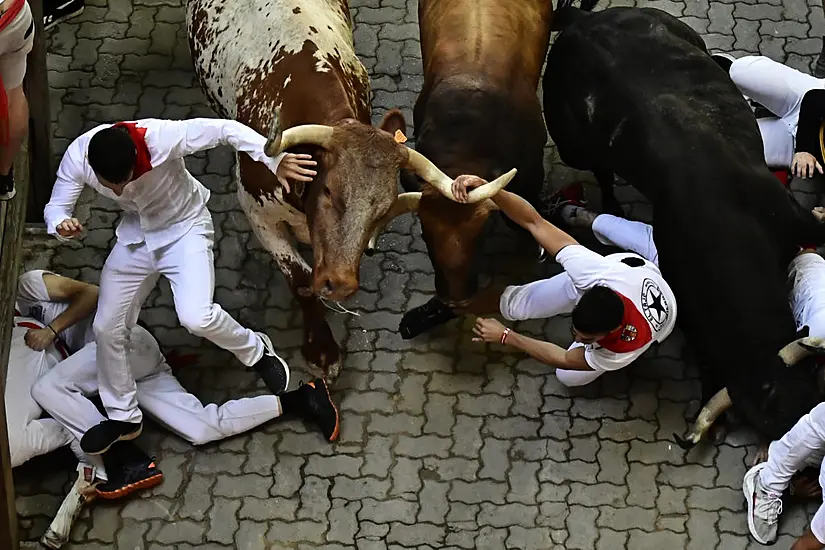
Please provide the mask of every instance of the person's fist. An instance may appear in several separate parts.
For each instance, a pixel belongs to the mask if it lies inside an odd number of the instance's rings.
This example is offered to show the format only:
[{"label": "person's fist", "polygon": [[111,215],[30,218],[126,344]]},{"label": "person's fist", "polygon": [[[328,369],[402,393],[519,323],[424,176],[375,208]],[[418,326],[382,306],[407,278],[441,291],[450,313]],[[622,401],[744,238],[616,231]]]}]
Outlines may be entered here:
[{"label": "person's fist", "polygon": [[67,238],[71,238],[76,236],[82,232],[83,227],[76,218],[71,218],[62,221],[61,223],[56,226],[57,233],[61,236]]},{"label": "person's fist", "polygon": [[27,346],[36,351],[43,351],[53,342],[56,336],[52,330],[47,327],[40,329],[31,329],[25,334],[24,339]]}]

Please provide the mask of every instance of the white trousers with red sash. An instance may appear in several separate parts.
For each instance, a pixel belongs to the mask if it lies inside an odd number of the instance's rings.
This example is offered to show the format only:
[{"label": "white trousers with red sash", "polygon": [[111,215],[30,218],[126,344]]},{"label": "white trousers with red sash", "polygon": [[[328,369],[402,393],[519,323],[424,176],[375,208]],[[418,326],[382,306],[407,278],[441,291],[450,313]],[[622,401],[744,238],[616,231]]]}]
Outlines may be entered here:
[{"label": "white trousers with red sash", "polygon": [[[509,287],[501,297],[500,310],[503,317],[512,321],[553,317],[557,315],[571,313],[576,305],[577,293],[572,281],[568,275],[564,272],[550,278],[515,287]],[[600,242],[636,253],[652,263],[658,265],[658,252],[652,238],[652,227],[644,223],[631,221],[611,215],[601,214],[593,221],[592,230]],[[557,369],[555,374],[560,382],[569,387],[582,386],[592,382],[602,375],[604,371],[582,371]],[[583,346],[575,342],[568,349]]]},{"label": "white trousers with red sash", "polygon": [[142,305],[162,274],[170,281],[176,311],[182,326],[195,336],[206,338],[218,346],[231,352],[245,365],[251,366],[262,357],[264,350],[262,341],[253,331],[242,326],[217,304],[213,300],[215,284],[213,244],[214,233],[211,220],[197,223],[192,229],[177,241],[156,251],[150,251],[144,243],[136,245],[116,244],[106,261],[101,276],[100,294],[94,329],[97,346],[98,382],[99,392],[109,419],[136,423],[142,419],[135,376],[129,366],[126,351],[130,330],[135,326]]}]

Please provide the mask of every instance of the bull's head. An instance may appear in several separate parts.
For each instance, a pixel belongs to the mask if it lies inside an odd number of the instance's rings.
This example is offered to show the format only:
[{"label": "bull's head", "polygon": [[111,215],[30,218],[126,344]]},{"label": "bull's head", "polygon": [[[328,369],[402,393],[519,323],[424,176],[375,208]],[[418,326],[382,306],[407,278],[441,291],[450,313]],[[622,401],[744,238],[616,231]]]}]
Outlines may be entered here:
[{"label": "bull's head", "polygon": [[[812,337],[804,337],[795,340],[784,347],[772,361],[776,363],[775,368],[767,369],[777,376],[771,380],[756,380],[744,385],[747,389],[741,392],[741,399],[737,398],[737,409],[741,410],[747,422],[761,433],[773,439],[781,437],[800,417],[809,411],[822,394],[821,390],[816,384],[810,369],[803,369],[815,365],[805,363],[812,360],[812,355],[825,355],[825,339]],[[684,440],[674,433],[677,442],[683,449],[689,450],[703,439],[714,423],[721,415],[733,406],[733,401],[727,387],[716,393],[704,406],[697,417],[691,430]],[[789,366],[799,370],[788,370]]]},{"label": "bull's head", "polygon": [[[268,156],[275,156],[292,147],[311,144],[321,149],[317,176],[305,195],[304,205],[310,230],[314,259],[312,290],[316,295],[338,301],[349,297],[358,290],[360,257],[368,247],[372,247],[378,234],[395,216],[417,210],[420,193],[398,193],[397,180],[401,168],[412,171],[449,199],[455,200],[451,190],[452,180],[424,156],[398,142],[393,134],[406,128],[403,116],[398,110],[389,111],[378,129],[351,119],[335,126],[304,125],[282,130],[277,109],[265,150]],[[512,171],[469,193],[470,202],[486,201],[510,182],[517,171]]]}]

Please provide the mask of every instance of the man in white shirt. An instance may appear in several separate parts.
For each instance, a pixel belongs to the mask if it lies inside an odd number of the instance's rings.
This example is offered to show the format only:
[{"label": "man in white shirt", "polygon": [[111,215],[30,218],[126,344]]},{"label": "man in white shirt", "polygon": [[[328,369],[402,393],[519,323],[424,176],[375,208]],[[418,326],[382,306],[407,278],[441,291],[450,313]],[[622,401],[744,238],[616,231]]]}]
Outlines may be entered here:
[{"label": "man in white shirt", "polygon": [[268,336],[243,327],[214,302],[213,223],[206,205],[211,193],[186,170],[184,157],[225,144],[265,164],[286,187],[288,179],[312,181],[315,162],[307,155],[282,154],[272,159],[264,154],[265,138],[243,124],[230,120],[208,119],[173,121],[149,119],[99,126],[80,136],[69,146],[61,162],[52,196],[44,211],[48,231],[61,239],[75,238],[83,229],[72,213],[85,184],[114,201],[125,211],[116,232],[118,239],[102,270],[99,306],[93,325],[96,340],[99,390],[108,418],[87,432],[80,443],[88,454],[103,454],[114,442],[135,439],[142,431],[142,414],[138,406],[136,383],[125,355],[131,329],[135,326],[141,306],[161,275],[170,281],[176,309],[182,325],[193,334],[203,337],[231,352],[246,366],[253,366],[275,396],[287,389],[290,369],[276,353]]},{"label": "man in white shirt", "polygon": [[[572,312],[572,334],[575,340],[568,350],[554,344],[520,335],[493,319],[478,318],[474,330],[477,341],[510,345],[555,368],[560,382],[568,386],[582,386],[594,381],[605,372],[623,368],[640,356],[655,342],[662,342],[673,330],[676,320],[676,301],[672,291],[663,278],[655,262],[656,256],[643,257],[635,253],[619,253],[604,257],[582,246],[570,236],[540,216],[530,204],[512,193],[502,191],[491,198],[508,217],[529,231],[540,245],[564,267],[565,272],[554,277],[525,285],[508,287],[498,297],[499,310],[504,318],[511,320],[545,318]],[[474,176],[461,176],[453,182],[453,193],[462,201],[469,190],[488,182]]]}]

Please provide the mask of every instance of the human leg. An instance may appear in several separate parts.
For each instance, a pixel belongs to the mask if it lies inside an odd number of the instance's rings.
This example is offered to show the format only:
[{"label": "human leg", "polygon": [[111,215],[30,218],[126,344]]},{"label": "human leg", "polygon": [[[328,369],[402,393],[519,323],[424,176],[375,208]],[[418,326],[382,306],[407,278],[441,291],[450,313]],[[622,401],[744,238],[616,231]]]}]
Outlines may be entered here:
[{"label": "human leg", "polygon": [[746,56],[735,60],[730,67],[730,77],[743,94],[766,108],[777,117],[782,118],[792,114],[798,107],[804,93],[813,88],[821,87],[821,82],[806,74],[764,56]]},{"label": "human leg", "polygon": [[213,233],[210,222],[209,227],[197,225],[186,235],[158,253],[158,267],[161,273],[169,279],[180,323],[192,334],[208,339],[216,345],[233,353],[244,365],[254,367],[271,391],[276,395],[285,391],[289,383],[289,369],[285,362],[276,354],[268,337],[242,326],[213,300],[215,279],[214,274]]},{"label": "human leg", "polygon": [[0,32],[0,76],[2,80],[4,98],[0,102],[5,112],[0,112],[0,118],[3,126],[0,130],[0,200],[10,200],[16,193],[14,186],[13,163],[28,132],[29,116],[28,104],[22,86],[26,71],[27,56],[33,47],[34,27],[30,8],[27,2],[20,12],[11,23]]},{"label": "human leg", "polygon": [[790,483],[793,476],[809,464],[812,456],[821,453],[825,447],[825,404],[820,404],[802,418],[780,439],[770,444],[767,462],[755,466],[746,474],[742,488],[748,503],[749,527],[754,538],[762,544],[769,544],[776,540],[779,515],[782,511],[781,496]]},{"label": "human leg", "polygon": [[552,317],[560,314],[572,312],[576,302],[577,293],[569,276],[565,272],[548,279],[541,280],[519,286],[508,286],[501,295],[500,302],[500,311],[502,316],[511,321]]},{"label": "human leg", "polygon": [[211,404],[203,405],[199,399],[185,390],[168,368],[138,381],[139,400],[146,413],[172,432],[195,445],[201,445],[243,433],[287,413],[294,412],[316,422],[330,441],[334,440],[338,433],[338,414],[325,385],[321,379],[279,396],[265,395],[228,401],[222,405]]},{"label": "human leg", "polygon": [[613,246],[636,253],[654,264],[658,265],[658,251],[653,240],[652,226],[641,222],[627,220],[608,214],[601,214],[596,217],[592,224],[592,230],[597,239],[604,244]]},{"label": "human leg", "polygon": [[131,439],[138,436],[142,428],[142,415],[138,407],[135,380],[126,353],[132,327],[136,325],[141,306],[156,283],[158,277],[152,256],[144,244],[130,246],[117,243],[108,257],[102,272],[98,308],[93,325],[97,347],[96,359],[99,393],[109,420],[101,423],[88,431],[80,441],[85,452],[92,454],[101,454],[115,441]]},{"label": "human leg", "polygon": [[806,250],[797,255],[789,266],[789,280],[792,284],[792,290],[790,296],[790,302],[798,328],[808,326],[810,336],[815,337],[825,338],[825,260],[813,250]]}]

